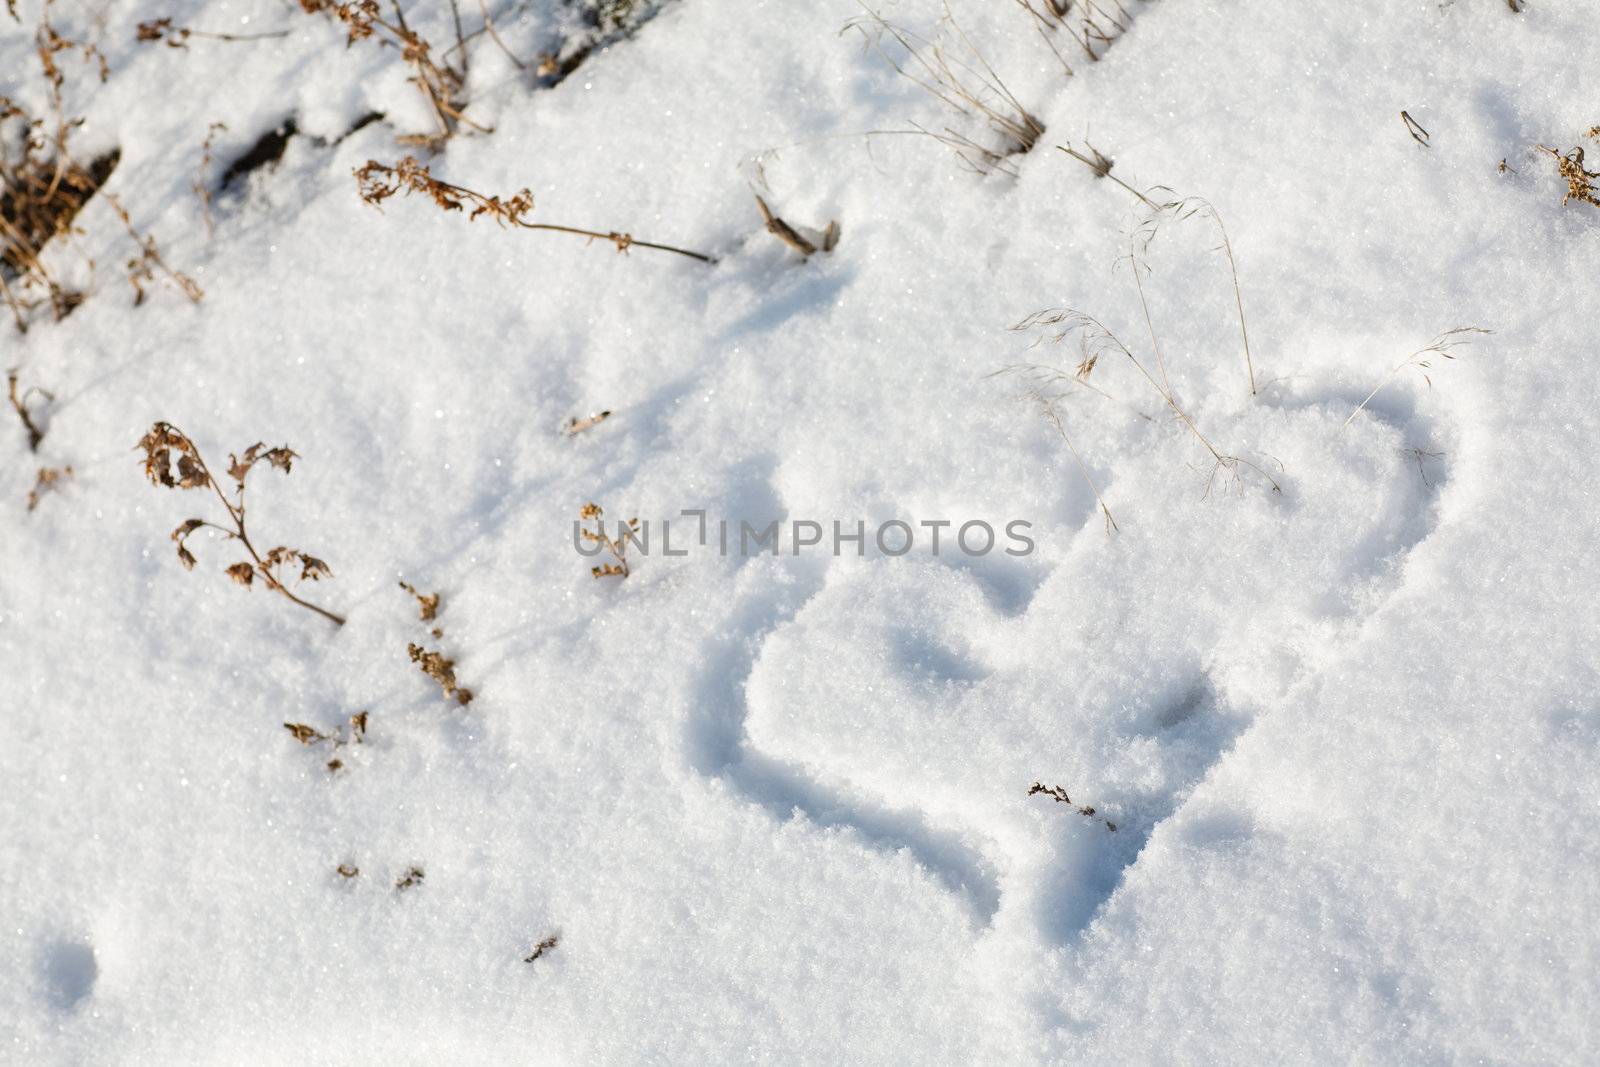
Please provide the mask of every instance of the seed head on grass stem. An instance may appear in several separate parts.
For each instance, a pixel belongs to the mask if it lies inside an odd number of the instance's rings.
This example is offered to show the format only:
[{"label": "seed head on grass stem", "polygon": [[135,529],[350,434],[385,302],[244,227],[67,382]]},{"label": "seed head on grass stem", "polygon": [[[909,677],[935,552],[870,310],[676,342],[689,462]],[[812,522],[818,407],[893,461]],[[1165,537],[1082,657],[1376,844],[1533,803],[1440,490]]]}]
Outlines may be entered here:
[{"label": "seed head on grass stem", "polygon": [[172,532],[178,556],[185,569],[192,570],[197,561],[187,545],[188,538],[201,529],[211,529],[240,544],[250,558],[227,567],[226,573],[238,584],[251,589],[256,578],[293,603],[342,627],[344,618],[298,597],[283,584],[283,569],[297,563],[301,569],[298,581],[317,581],[332,574],[325,562],[299,550],[279,546],[262,553],[256,549],[246,525],[245,479],[260,460],[287,474],[298,455],[285,446],[270,449],[260,442],[248,448],[241,457],[231,455],[227,473],[235,485],[232,500],[219,484],[190,438],[169,423],[157,421],[136,447],[144,452],[144,472],[154,486],[187,490],[211,489],[225,509],[226,521],[217,522],[191,517]]}]

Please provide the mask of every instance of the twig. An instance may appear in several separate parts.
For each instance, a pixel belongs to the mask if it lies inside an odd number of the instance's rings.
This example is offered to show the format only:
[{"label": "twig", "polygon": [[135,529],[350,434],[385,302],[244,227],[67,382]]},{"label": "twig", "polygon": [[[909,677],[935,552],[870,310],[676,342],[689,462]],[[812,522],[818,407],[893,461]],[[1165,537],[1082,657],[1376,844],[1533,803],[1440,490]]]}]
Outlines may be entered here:
[{"label": "twig", "polygon": [[446,211],[460,211],[471,205],[470,220],[486,214],[500,224],[532,230],[559,232],[613,243],[620,254],[639,247],[673,253],[707,263],[715,262],[712,256],[674,246],[635,239],[631,234],[598,231],[552,224],[531,222],[525,216],[534,209],[531,191],[524,189],[506,200],[433,178],[428,167],[409,155],[392,166],[370,160],[354,172],[363,200],[381,209],[382,201],[399,192],[426,196]]},{"label": "twig", "polygon": [[1430,135],[1416,120],[1412,118],[1406,110],[1401,110],[1400,115],[1407,129],[1415,141],[1424,147],[1431,147],[1429,141]]}]

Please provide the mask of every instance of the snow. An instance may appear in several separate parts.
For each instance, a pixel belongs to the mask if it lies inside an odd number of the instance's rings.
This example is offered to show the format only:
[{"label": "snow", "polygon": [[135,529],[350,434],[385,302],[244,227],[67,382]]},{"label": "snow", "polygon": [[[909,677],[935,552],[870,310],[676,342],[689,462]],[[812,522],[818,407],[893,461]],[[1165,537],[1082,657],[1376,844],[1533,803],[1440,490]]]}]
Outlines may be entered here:
[{"label": "snow", "polygon": [[[122,150],[107,187],[207,295],[198,305],[158,282],[138,308],[121,277],[130,239],[100,196],[51,259],[91,297],[67,319],[4,333],[0,364],[53,393],[39,455],[0,410],[0,1060],[43,1063],[734,1062],[1584,1063],[1599,1057],[1600,596],[1592,465],[1600,210],[1572,202],[1543,146],[1593,145],[1600,25],[1584,4],[1153,2],[1130,6],[1131,28],[1068,78],[1019,10],[951,0],[974,44],[1048,130],[1010,175],[978,175],[909,123],[985,137],[841,30],[857,5],[675,0],[550,88],[474,37],[467,115],[494,133],[461,133],[427,161],[437,177],[501,196],[530,187],[541,220],[708,251],[717,263],[467,220],[417,197],[362,204],[351,170],[400,158],[431,116],[395,53],[271,0],[85,0],[52,9],[58,30],[104,50],[112,76],[63,58],[77,157]],[[1204,218],[1165,225],[1142,280],[1173,390],[1207,438],[1271,475],[1222,473],[1126,358],[1108,354],[1060,410],[1118,528],[1112,535],[1065,443],[1000,368],[1080,355],[1006,328],[1044,307],[1087,310],[1149,361],[1149,333],[1126,257],[1138,202],[1053,147],[1068,143],[1111,155],[1116,178],[1210,200],[1235,251],[1259,394],[1248,388],[1228,267]],[[148,484],[132,446],[160,418],[188,433],[215,468],[258,439],[295,448],[294,471],[250,474],[251,532],[326,559],[335,577],[299,591],[349,618],[341,629],[221,573],[239,550],[201,533],[187,574],[166,535],[216,502]],[[736,523],[866,523],[866,551],[632,557],[629,577],[596,581],[571,541],[585,502],[658,524],[692,508]],[[1031,521],[1032,554],[878,553],[870,532],[888,520]],[[209,124],[220,169],[291,114],[300,128],[278,164],[215,196],[210,236],[193,189]],[[0,94],[45,107],[32,47],[39,0],[21,0],[17,24],[0,14]],[[511,50],[529,59],[577,24],[555,0],[489,3]],[[838,248],[805,260],[763,231],[750,182],[797,228],[841,224]],[[335,775],[283,723],[333,730],[365,708],[370,732]],[[159,16],[212,32],[291,31],[281,40],[136,44],[134,25]],[[476,698],[458,707],[407,658],[408,643],[444,651]],[[1495,331],[1394,379],[1345,420],[1406,356],[1459,325]],[[449,4],[415,0],[406,18],[434,42],[451,41]],[[884,15],[932,34],[939,8],[903,0]],[[38,467],[71,465],[75,475],[26,511]],[[398,580],[443,597],[428,623]],[[573,437],[561,425],[604,409],[611,418]]]}]

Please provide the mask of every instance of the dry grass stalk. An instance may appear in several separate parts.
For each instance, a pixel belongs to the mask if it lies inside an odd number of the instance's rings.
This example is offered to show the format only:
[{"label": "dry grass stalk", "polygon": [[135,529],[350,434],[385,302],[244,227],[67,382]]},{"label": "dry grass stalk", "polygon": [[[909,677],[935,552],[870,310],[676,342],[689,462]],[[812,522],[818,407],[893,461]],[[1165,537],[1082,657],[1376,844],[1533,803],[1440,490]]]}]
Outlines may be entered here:
[{"label": "dry grass stalk", "polygon": [[31,513],[36,509],[43,496],[53,489],[57,489],[63,481],[73,476],[74,472],[71,466],[61,468],[40,468],[37,473],[35,485],[30,490],[27,497],[27,511]]},{"label": "dry grass stalk", "polygon": [[308,725],[300,723],[283,723],[284,727],[303,745],[310,747],[325,744],[329,745],[330,758],[325,765],[329,773],[335,773],[343,767],[344,763],[338,756],[338,752],[347,745],[365,743],[369,714],[366,710],[350,716],[347,725],[341,725],[334,733],[324,733]]},{"label": "dry grass stalk", "polygon": [[163,42],[174,49],[187,49],[190,37],[195,38],[229,42],[245,42],[288,37],[288,30],[249,34],[236,34],[209,32],[175,25],[170,17],[141,22],[136,28],[136,41],[144,43]]},{"label": "dry grass stalk", "polygon": [[8,399],[28,435],[30,451],[36,452],[44,437],[44,431],[35,419],[29,405],[30,399],[35,393],[48,402],[54,400],[53,394],[39,387],[32,387],[19,392],[19,377],[16,370],[7,372],[8,390]]},{"label": "dry grass stalk", "polygon": [[411,865],[396,882],[395,887],[397,891],[404,891],[419,885],[424,881],[425,873],[421,867]]},{"label": "dry grass stalk", "polygon": [[982,121],[1002,142],[998,148],[987,147],[948,127],[936,132],[914,123],[915,131],[931,136],[953,149],[966,165],[980,174],[999,171],[1016,176],[1017,172],[1006,157],[1030,152],[1044,132],[1044,127],[1010,90],[945,7],[943,21],[951,29],[956,48],[940,40],[932,40],[890,23],[870,8],[846,24],[845,30],[855,29],[892,69],[924,90],[957,114]]},{"label": "dry grass stalk", "polygon": [[1453,361],[1452,349],[1471,343],[1471,335],[1491,334],[1491,330],[1474,326],[1453,328],[1439,335],[1423,348],[1413,353],[1389,372],[1356,408],[1341,426],[1346,428],[1377,394],[1381,390],[1403,371],[1409,368],[1418,371],[1427,385],[1431,387],[1431,377],[1427,372],[1432,366],[1431,357],[1436,356]]},{"label": "dry grass stalk", "polygon": [[1070,157],[1084,164],[1096,178],[1108,178],[1152,209],[1158,208],[1159,204],[1111,172],[1115,161],[1085,141],[1089,154],[1085,154],[1070,145],[1057,145],[1058,149]]},{"label": "dry grass stalk", "polygon": [[214,162],[213,147],[214,138],[218,133],[227,131],[226,125],[220,122],[213,122],[209,126],[202,145],[201,159],[196,178],[191,187],[200,201],[202,213],[208,236],[214,235],[215,226],[211,208],[212,202],[210,172]]},{"label": "dry grass stalk", "polygon": [[[582,520],[594,520],[595,530],[580,529],[579,534],[586,542],[603,546],[612,556],[615,562],[592,567],[591,571],[593,578],[614,577],[627,578],[631,572],[626,556],[628,537],[624,535],[615,540],[605,532],[602,508],[590,501],[579,511]],[[639,520],[633,517],[625,525],[629,534],[638,529]]]},{"label": "dry grass stalk", "polygon": [[1253,472],[1267,482],[1273,492],[1281,492],[1281,486],[1259,464],[1235,455],[1224,453],[1203,434],[1171,389],[1146,366],[1109,328],[1092,316],[1073,309],[1052,309],[1031,314],[1012,328],[1019,331],[1041,331],[1041,340],[1058,343],[1070,336],[1077,338],[1088,354],[1085,362],[1080,363],[1081,377],[1086,379],[1104,355],[1121,356],[1134,366],[1143,378],[1157,393],[1165,405],[1212,457],[1213,463],[1207,482],[1206,495],[1210,493],[1219,474],[1226,474],[1237,484],[1246,472]]},{"label": "dry grass stalk", "polygon": [[472,701],[473,695],[471,690],[459,685],[455,673],[455,663],[438,652],[429,650],[412,642],[408,647],[408,655],[413,662],[418,664],[420,670],[439,684],[446,697],[453,699],[460,705],[464,706]]},{"label": "dry grass stalk", "polygon": [[534,207],[532,194],[526,187],[508,199],[487,195],[434,178],[427,166],[409,155],[392,166],[370,160],[354,172],[363,201],[381,209],[382,202],[397,193],[416,194],[427,197],[445,211],[463,211],[470,207],[469,221],[486,215],[502,226],[564,233],[612,243],[620,254],[638,246],[673,253],[708,263],[715,262],[711,256],[673,246],[638,240],[626,233],[596,231],[527,220]]},{"label": "dry grass stalk", "polygon": [[1401,450],[1403,454],[1409,456],[1416,464],[1421,478],[1425,486],[1431,487],[1433,483],[1426,473],[1425,465],[1426,461],[1439,459],[1444,457],[1446,453],[1442,451],[1434,451],[1421,447],[1408,447]]},{"label": "dry grass stalk", "polygon": [[433,60],[431,44],[408,26],[398,3],[391,3],[392,20],[384,18],[376,0],[297,0],[307,14],[326,14],[343,25],[347,32],[347,43],[370,39],[382,46],[395,47],[414,72],[411,79],[428,102],[440,128],[433,134],[402,137],[400,142],[437,147],[454,134],[461,124],[486,134],[493,131],[465,117],[462,112],[467,103],[460,97],[465,83],[465,58],[460,70]]},{"label": "dry grass stalk", "polygon": [[1058,803],[1063,803],[1072,807],[1081,816],[1102,823],[1109,832],[1115,832],[1117,828],[1115,824],[1098,813],[1094,807],[1085,805],[1078,805],[1073,802],[1064,787],[1058,786],[1047,787],[1036,780],[1028,790],[1027,796],[1042,795],[1048,796]]},{"label": "dry grass stalk", "polygon": [[487,9],[486,0],[478,0],[478,5],[483,22],[483,29],[500,50],[520,70],[525,70],[527,65],[523,60],[516,56],[499,35],[494,22]]},{"label": "dry grass stalk", "polygon": [[[1249,387],[1252,397],[1258,394],[1237,266],[1230,239],[1220,215],[1209,201],[1199,197],[1177,197],[1164,186],[1153,190],[1175,196],[1157,205],[1141,193],[1140,200],[1153,206],[1152,212],[1144,218],[1135,233],[1131,258],[1137,280],[1139,269],[1148,263],[1148,249],[1166,220],[1184,221],[1197,216],[1211,220],[1217,229],[1221,243],[1216,250],[1223,253],[1229,267]],[[1140,299],[1144,300],[1141,282]],[[1148,305],[1145,309],[1148,322]]]},{"label": "dry grass stalk", "polygon": [[246,527],[245,478],[261,459],[286,474],[290,472],[293,460],[300,457],[286,446],[269,449],[259,442],[247,449],[241,458],[231,455],[227,473],[236,485],[232,500],[216,481],[192,440],[167,422],[157,422],[136,446],[144,452],[144,471],[153,486],[190,490],[211,488],[225,509],[227,526],[196,517],[187,520],[171,533],[181,564],[190,571],[197,561],[185,544],[190,536],[202,528],[214,530],[243,546],[251,561],[231,564],[225,572],[238,584],[250,589],[258,575],[268,589],[342,627],[344,618],[298,597],[287,588],[279,573],[290,564],[300,565],[299,582],[332,576],[325,562],[298,550],[277,546],[264,553],[258,552]]},{"label": "dry grass stalk", "polygon": [[1539,150],[1548,154],[1556,160],[1560,176],[1568,182],[1568,190],[1563,199],[1563,206],[1572,201],[1579,201],[1600,207],[1600,198],[1597,194],[1596,179],[1600,179],[1600,173],[1588,171],[1585,167],[1585,153],[1581,145],[1563,153],[1541,144],[1537,146]]},{"label": "dry grass stalk", "polygon": [[1131,28],[1131,16],[1118,0],[1110,0],[1115,12],[1108,11],[1093,0],[1016,0],[1017,4],[1033,18],[1035,25],[1070,74],[1072,70],[1051,39],[1051,31],[1063,31],[1077,43],[1091,62],[1097,62],[1111,44]]},{"label": "dry grass stalk", "polygon": [[117,197],[108,192],[103,194],[140,250],[140,254],[127,260],[128,280],[136,292],[134,306],[141,306],[146,295],[145,284],[153,281],[158,270],[193,303],[201,303],[205,293],[193,278],[168,266],[160,254],[159,247],[153,235],[141,235],[134,226],[130,216]]}]

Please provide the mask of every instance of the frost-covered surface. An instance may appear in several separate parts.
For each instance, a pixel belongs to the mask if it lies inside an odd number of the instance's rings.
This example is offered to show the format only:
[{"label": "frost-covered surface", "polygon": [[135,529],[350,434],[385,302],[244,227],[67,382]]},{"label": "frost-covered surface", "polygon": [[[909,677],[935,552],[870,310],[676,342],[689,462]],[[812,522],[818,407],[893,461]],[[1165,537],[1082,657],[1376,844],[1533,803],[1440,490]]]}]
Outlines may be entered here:
[{"label": "frost-covered surface", "polygon": [[[1169,0],[1132,7],[1133,28],[1071,79],[1009,4],[956,7],[977,46],[1049,131],[1012,177],[972,175],[930,138],[864,134],[956,122],[841,29],[853,4],[680,0],[549,89],[475,37],[467,115],[496,132],[456,137],[431,162],[436,175],[492,193],[532,188],[539,218],[707,250],[718,264],[464,221],[416,198],[363,205],[349,172],[430,120],[396,56],[273,0],[58,3],[57,27],[105,50],[109,83],[64,62],[79,155],[122,149],[108,188],[207,293],[198,306],[159,288],[137,309],[119,275],[128,239],[101,198],[80,216],[82,254],[59,259],[94,295],[67,320],[4,336],[1,363],[56,394],[38,459],[6,410],[0,435],[0,1059],[18,1062],[1592,1062],[1600,1053],[1600,652],[1593,471],[1600,209],[1571,203],[1540,143],[1568,149],[1600,120],[1600,22],[1582,2],[1239,3]],[[1175,390],[1210,439],[1270,465],[1282,494],[1253,479],[1204,494],[1209,459],[1127,364],[1103,359],[1092,380],[1153,418],[1085,393],[1065,405],[1069,427],[1119,524],[1112,539],[1062,440],[991,371],[1026,358],[1077,359],[1004,329],[1044,306],[1082,307],[1149,352],[1125,253],[1133,199],[1050,146],[1089,137],[1126,181],[1210,198],[1237,252],[1261,395],[1248,395],[1225,265],[1200,219],[1160,235],[1145,284]],[[644,558],[626,580],[594,581],[571,547],[571,520],[589,499],[620,517],[701,508],[734,519],[1033,521],[1032,556]],[[350,615],[342,630],[220,573],[237,552],[196,535],[197,571],[184,573],[167,538],[200,497],[149,487],[130,448],[156,418],[184,428],[214,462],[261,438],[301,453],[292,475],[252,474],[252,528],[326,559],[336,575],[306,595]],[[209,123],[224,162],[293,113],[300,129],[280,163],[216,199],[209,238],[192,187]],[[839,246],[806,262],[763,231],[746,182],[759,171],[773,206],[798,225],[842,224]],[[22,24],[0,23],[0,92],[42,105],[30,47],[38,0],[21,0]],[[334,776],[280,724],[331,727],[368,708],[370,739]],[[1345,428],[1346,416],[1405,354],[1461,324],[1496,331],[1389,385]],[[502,3],[502,37],[525,57],[550,48],[570,12]],[[212,32],[291,28],[285,40],[137,45],[133,25],[159,16]],[[457,708],[405,657],[410,641],[444,649],[477,699]],[[41,463],[77,472],[30,515],[23,501]],[[1098,808],[1117,832],[1027,790],[1036,778]],[[418,1],[409,18],[435,41],[450,41],[447,4]],[[437,641],[396,580],[443,594]],[[560,423],[602,408],[614,417],[573,438]],[[904,3],[887,14],[927,28],[933,11]],[[1406,135],[1402,107],[1431,133],[1431,148]],[[373,109],[389,118],[331,142]]]}]

